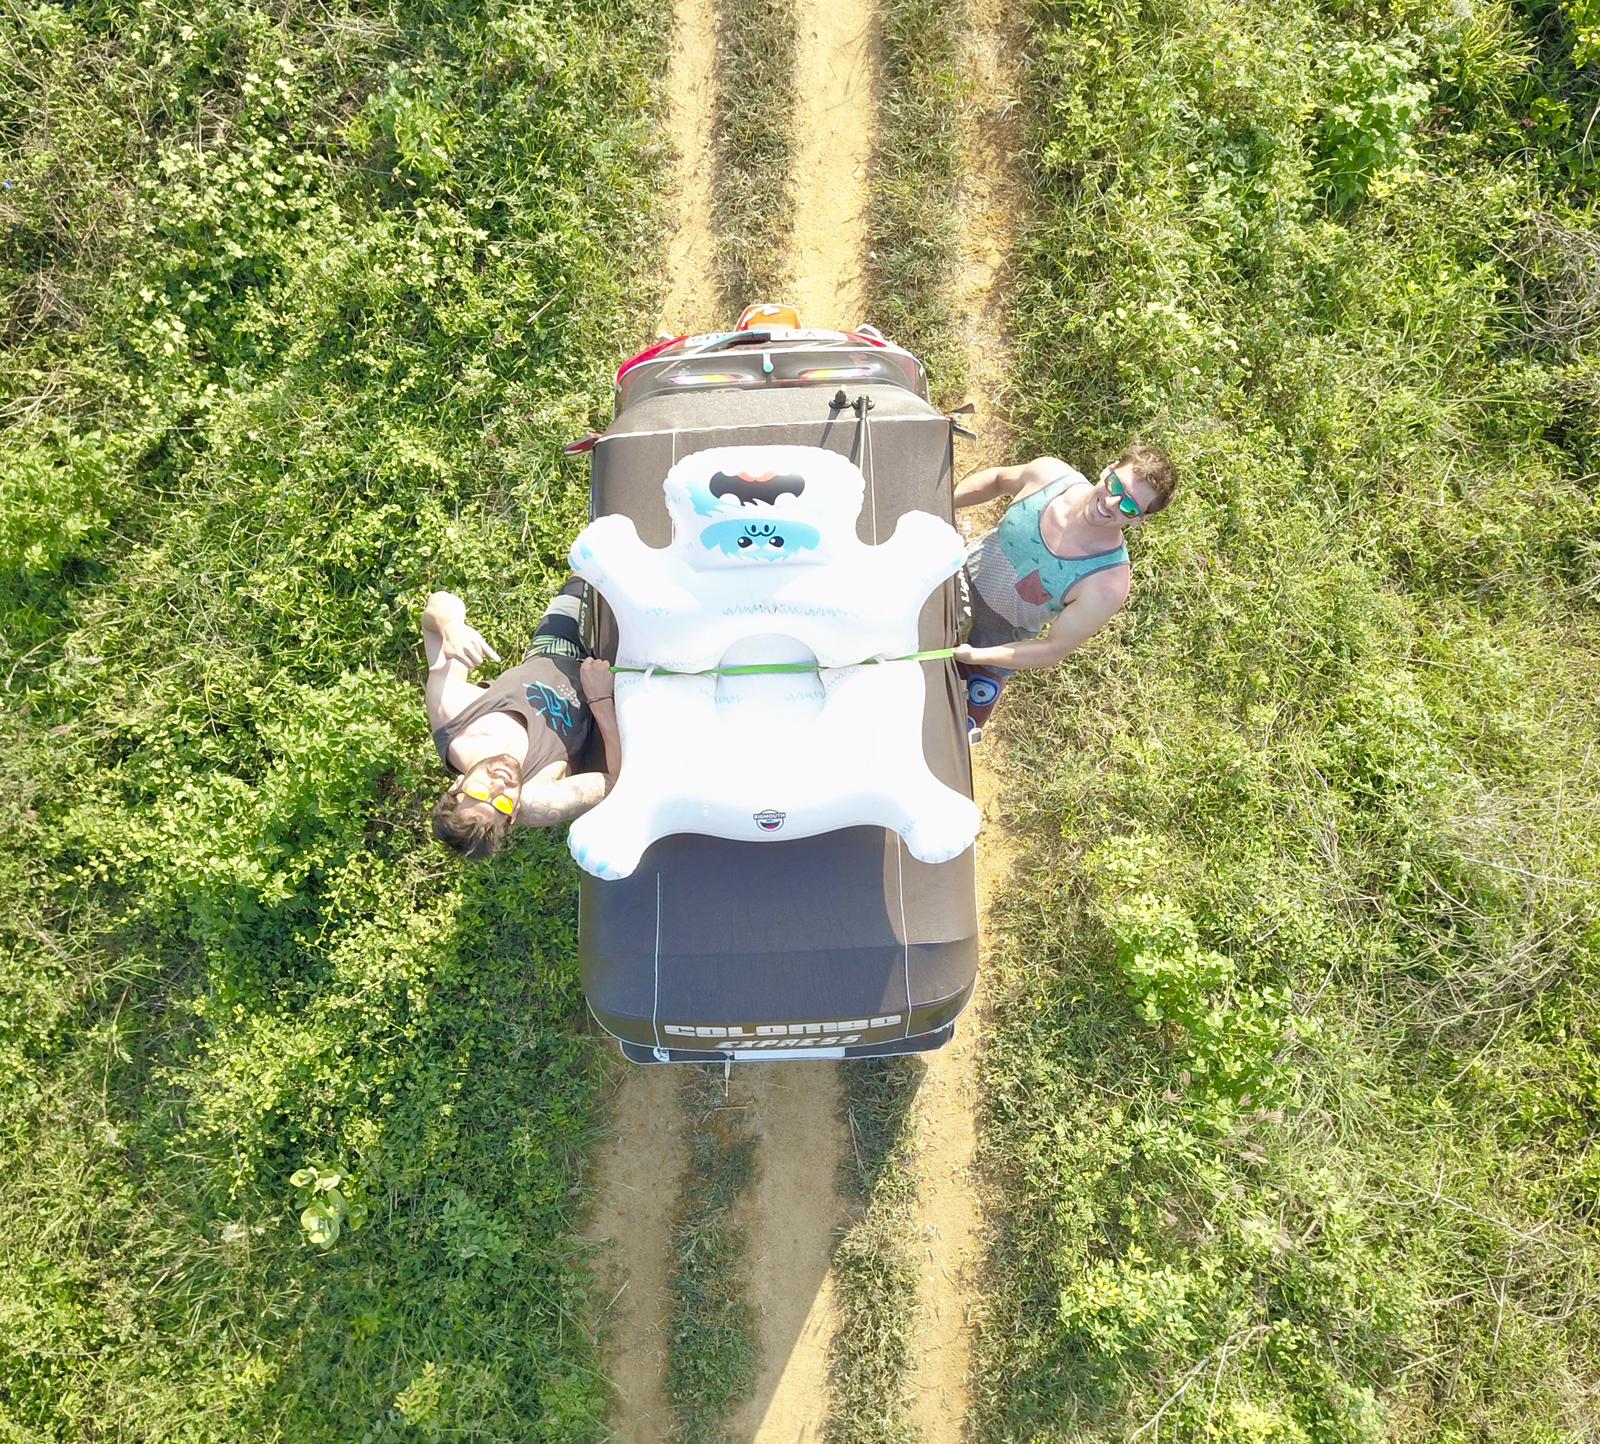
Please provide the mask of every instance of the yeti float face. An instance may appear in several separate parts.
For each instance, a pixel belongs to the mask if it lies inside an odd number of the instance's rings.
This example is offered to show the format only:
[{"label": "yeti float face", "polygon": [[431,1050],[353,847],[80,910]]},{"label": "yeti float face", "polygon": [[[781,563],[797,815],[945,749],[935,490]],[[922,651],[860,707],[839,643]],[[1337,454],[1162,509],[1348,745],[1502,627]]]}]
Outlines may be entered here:
[{"label": "yeti float face", "polygon": [[814,448],[790,446],[716,447],[679,460],[666,477],[665,495],[674,530],[674,550],[695,570],[782,564],[828,564],[834,557],[829,537],[853,538],[864,492],[861,474],[846,458]]},{"label": "yeti float face", "polygon": [[714,523],[699,534],[701,545],[729,556],[745,555],[769,561],[794,557],[802,551],[816,548],[821,537],[815,528],[793,519],[744,519],[733,517]]}]

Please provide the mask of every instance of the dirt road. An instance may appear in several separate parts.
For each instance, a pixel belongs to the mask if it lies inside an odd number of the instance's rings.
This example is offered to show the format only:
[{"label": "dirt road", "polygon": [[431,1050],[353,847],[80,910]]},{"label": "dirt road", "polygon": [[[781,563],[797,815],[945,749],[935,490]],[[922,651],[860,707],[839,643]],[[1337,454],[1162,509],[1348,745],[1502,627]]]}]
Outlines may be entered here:
[{"label": "dirt road", "polygon": [[[732,1437],[758,1444],[785,1444],[818,1437],[826,1415],[829,1348],[834,1332],[834,1300],[829,1265],[844,1213],[835,1183],[845,1147],[838,1064],[818,1063],[752,1069],[741,1085],[756,1107],[761,1141],[754,1190],[746,1216],[761,1364],[755,1393],[733,1422]],[[844,328],[861,319],[868,166],[871,160],[874,73],[870,16],[865,9],[819,0],[800,0],[796,14],[797,38],[792,290],[788,300],[807,324]]]},{"label": "dirt road", "polygon": [[[977,858],[982,949],[977,990],[958,1037],[931,1059],[918,1099],[918,1192],[914,1226],[923,1263],[908,1392],[911,1421],[922,1444],[958,1444],[966,1438],[972,1339],[984,1320],[980,1274],[985,1245],[976,1162],[981,1054],[990,932],[986,925],[1000,890],[1016,861],[1016,848],[1001,811],[999,780],[990,763],[993,749],[980,744],[973,753],[975,794],[984,818]],[[956,293],[977,442],[957,441],[956,477],[979,467],[1012,462],[1012,435],[999,399],[1010,364],[1005,321],[1005,293],[1020,207],[1014,172],[1020,144],[1016,63],[1021,53],[1020,21],[1005,0],[972,0],[962,65],[974,99],[965,119],[961,197],[963,265]]]},{"label": "dirt road", "polygon": [[[755,1179],[743,1208],[761,1361],[755,1391],[731,1423],[731,1438],[759,1444],[821,1439],[829,1414],[828,1371],[835,1307],[829,1265],[845,1212],[835,1181],[848,1137],[840,1112],[839,1064],[813,1063],[735,1068],[728,1101],[748,1110],[760,1142]],[[864,319],[862,285],[876,78],[871,14],[824,0],[802,0],[797,17],[795,207],[791,295],[747,298],[790,302],[810,324],[844,328]],[[982,1216],[972,1168],[975,1151],[981,1006],[973,1007],[953,1044],[932,1057],[916,1101],[919,1148],[915,1251],[923,1259],[909,1388],[913,1420],[923,1444],[957,1444],[964,1436],[971,1334],[980,1315],[977,1283],[983,1245]],[[681,1172],[680,1111],[668,1070],[638,1070],[624,1079],[614,1102],[616,1137],[601,1159],[593,1237],[611,1240],[618,1281],[609,1366],[618,1388],[617,1439],[666,1440],[667,1226],[675,1201],[660,1182]],[[1014,208],[1004,182],[1012,84],[1006,60],[1012,24],[998,0],[981,0],[967,58],[984,108],[972,117],[962,221],[971,241],[959,290],[983,442],[959,458],[959,470],[1001,459],[1010,440],[995,410],[1004,353],[999,292],[1011,246]],[[677,155],[664,329],[699,330],[719,323],[703,259],[712,254],[711,118],[714,95],[715,17],[709,0],[679,0],[669,86],[670,129]],[[978,797],[986,818],[978,872],[982,910],[1012,861],[982,752],[976,757]],[[642,1150],[652,1158],[653,1189],[627,1174]]]}]

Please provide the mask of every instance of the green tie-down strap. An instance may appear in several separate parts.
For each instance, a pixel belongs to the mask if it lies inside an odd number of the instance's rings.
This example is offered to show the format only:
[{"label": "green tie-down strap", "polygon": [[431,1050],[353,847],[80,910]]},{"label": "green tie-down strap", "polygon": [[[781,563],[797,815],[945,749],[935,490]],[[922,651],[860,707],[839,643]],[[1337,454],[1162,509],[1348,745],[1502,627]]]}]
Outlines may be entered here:
[{"label": "green tie-down strap", "polygon": [[820,667],[814,664],[754,664],[705,669],[697,672],[678,672],[663,668],[629,667],[611,666],[612,673],[630,673],[675,676],[742,675],[797,673],[825,670],[842,670],[844,666],[874,665],[883,662],[917,661],[943,659],[953,656],[954,649],[948,647],[913,653],[898,657],[868,658],[859,662],[831,668]]}]

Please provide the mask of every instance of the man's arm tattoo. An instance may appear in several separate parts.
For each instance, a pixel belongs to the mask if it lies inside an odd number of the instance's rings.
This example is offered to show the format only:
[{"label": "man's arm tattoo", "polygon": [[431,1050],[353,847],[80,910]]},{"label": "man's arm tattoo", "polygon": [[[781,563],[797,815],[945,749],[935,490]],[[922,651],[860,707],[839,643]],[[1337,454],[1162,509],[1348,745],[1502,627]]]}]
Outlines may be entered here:
[{"label": "man's arm tattoo", "polygon": [[603,799],[609,789],[609,780],[603,773],[585,772],[534,789],[524,786],[517,822],[530,826],[549,826],[568,821],[584,813]]}]

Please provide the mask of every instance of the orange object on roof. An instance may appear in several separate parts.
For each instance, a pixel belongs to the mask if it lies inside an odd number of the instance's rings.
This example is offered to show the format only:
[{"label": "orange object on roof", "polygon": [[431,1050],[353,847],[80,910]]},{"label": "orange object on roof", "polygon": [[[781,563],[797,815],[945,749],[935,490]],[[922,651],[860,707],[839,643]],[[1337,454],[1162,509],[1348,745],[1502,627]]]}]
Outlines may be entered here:
[{"label": "orange object on roof", "polygon": [[745,308],[736,326],[737,330],[774,328],[801,329],[797,312],[791,307],[768,303],[757,303]]}]

